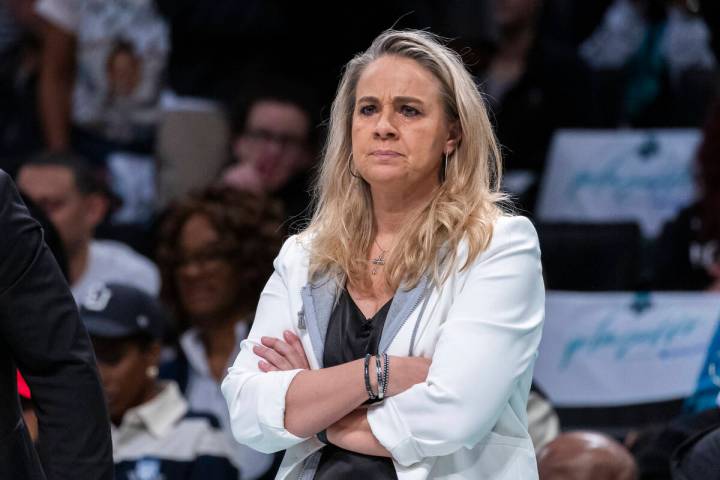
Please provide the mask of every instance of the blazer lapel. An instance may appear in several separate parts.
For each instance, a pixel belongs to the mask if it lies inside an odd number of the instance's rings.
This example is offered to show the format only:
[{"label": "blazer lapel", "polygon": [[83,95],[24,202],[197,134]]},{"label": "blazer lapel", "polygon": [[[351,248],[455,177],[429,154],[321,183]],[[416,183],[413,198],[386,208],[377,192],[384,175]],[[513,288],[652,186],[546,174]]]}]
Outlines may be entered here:
[{"label": "blazer lapel", "polygon": [[384,353],[390,345],[399,331],[424,297],[427,291],[429,280],[427,275],[423,275],[417,285],[409,290],[404,290],[402,287],[397,290],[392,301],[381,336],[378,351]]},{"label": "blazer lapel", "polygon": [[303,310],[304,318],[315,356],[320,367],[324,366],[323,362],[324,346],[329,321],[338,296],[338,285],[331,277],[327,276],[314,283],[307,283],[302,289],[301,293],[303,304]]},{"label": "blazer lapel", "polygon": [[[331,315],[338,298],[339,288],[337,283],[333,278],[326,276],[316,282],[307,283],[302,289],[301,294],[303,305],[303,316],[317,362],[321,369],[324,365],[323,360],[325,339]],[[409,290],[399,288],[395,294],[388,312],[379,345],[379,352],[385,352],[388,348],[401,328],[428,292],[429,280],[428,276],[424,275],[415,287]]]}]

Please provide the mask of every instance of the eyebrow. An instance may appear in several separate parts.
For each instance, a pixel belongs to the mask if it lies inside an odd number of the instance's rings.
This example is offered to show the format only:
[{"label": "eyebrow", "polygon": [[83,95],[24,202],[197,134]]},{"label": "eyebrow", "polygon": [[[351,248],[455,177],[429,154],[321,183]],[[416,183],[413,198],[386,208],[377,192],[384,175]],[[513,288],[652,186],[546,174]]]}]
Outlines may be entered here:
[{"label": "eyebrow", "polygon": [[[423,105],[425,103],[418,98],[409,96],[399,96],[393,98],[393,103],[415,103]],[[379,101],[376,97],[370,96],[365,96],[358,99],[357,103],[365,102],[374,103],[379,103]]]}]

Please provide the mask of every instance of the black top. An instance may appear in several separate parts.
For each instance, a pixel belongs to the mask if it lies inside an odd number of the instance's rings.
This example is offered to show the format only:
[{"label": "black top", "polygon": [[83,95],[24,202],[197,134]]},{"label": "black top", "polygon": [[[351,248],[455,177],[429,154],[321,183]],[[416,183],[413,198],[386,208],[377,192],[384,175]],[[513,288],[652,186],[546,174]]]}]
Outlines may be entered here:
[{"label": "black top", "polygon": [[[44,241],[41,227],[29,214],[9,176],[0,169],[0,298],[0,432],[0,478],[37,480],[58,479],[109,480],[113,478],[113,466],[109,419],[90,342],[65,279]],[[30,387],[38,418],[40,437],[36,453],[23,423],[16,388],[16,365]]]},{"label": "black top", "polygon": [[[331,367],[364,357],[368,353],[375,355],[378,351],[379,342],[391,301],[387,302],[372,318],[366,319],[346,290],[343,290],[338,302],[331,315],[327,332],[323,359],[324,367]],[[314,480],[341,479],[345,480],[388,479],[397,479],[391,458],[365,455],[345,450],[329,443],[323,448],[320,462]],[[373,360],[372,368],[376,368]]]}]

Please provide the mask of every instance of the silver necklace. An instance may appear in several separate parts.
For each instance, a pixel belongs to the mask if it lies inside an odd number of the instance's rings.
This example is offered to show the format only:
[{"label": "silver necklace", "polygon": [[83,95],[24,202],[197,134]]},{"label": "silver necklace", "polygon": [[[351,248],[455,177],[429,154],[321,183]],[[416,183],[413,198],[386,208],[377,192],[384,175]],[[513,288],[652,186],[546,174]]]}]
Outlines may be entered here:
[{"label": "silver necklace", "polygon": [[375,238],[374,242],[380,250],[381,252],[379,256],[370,260],[373,265],[371,272],[372,275],[376,275],[379,266],[385,266],[385,255],[387,252],[387,250],[384,250],[379,244]]}]

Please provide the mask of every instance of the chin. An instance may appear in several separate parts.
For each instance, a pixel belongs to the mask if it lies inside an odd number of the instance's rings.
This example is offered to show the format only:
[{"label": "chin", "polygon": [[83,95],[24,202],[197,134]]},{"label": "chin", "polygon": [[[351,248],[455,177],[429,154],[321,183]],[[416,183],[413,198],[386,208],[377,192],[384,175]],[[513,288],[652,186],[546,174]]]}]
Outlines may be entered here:
[{"label": "chin", "polygon": [[215,308],[208,308],[206,309],[201,309],[187,310],[191,324],[195,327],[201,330],[224,324],[225,316]]},{"label": "chin", "polygon": [[376,175],[365,179],[367,180],[365,181],[372,186],[377,187],[402,189],[410,183],[405,175]]},{"label": "chin", "polygon": [[381,165],[383,166],[378,166],[368,169],[367,173],[361,175],[368,183],[381,185],[382,184],[389,184],[401,182],[406,183],[408,178],[406,169],[393,165]]}]

